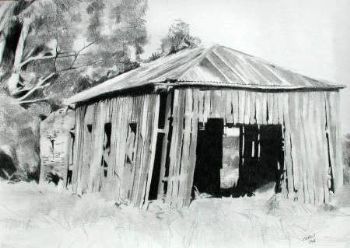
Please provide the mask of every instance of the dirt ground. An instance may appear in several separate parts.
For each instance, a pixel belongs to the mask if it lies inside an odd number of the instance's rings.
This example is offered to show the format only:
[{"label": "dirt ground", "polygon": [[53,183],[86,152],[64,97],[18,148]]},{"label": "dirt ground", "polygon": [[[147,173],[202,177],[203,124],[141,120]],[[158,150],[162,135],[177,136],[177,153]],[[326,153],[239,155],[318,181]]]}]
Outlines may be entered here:
[{"label": "dirt ground", "polygon": [[330,205],[317,207],[283,199],[268,192],[262,193],[250,198],[201,199],[193,201],[190,207],[180,210],[170,209],[157,202],[150,205],[148,211],[124,206],[118,207],[112,202],[107,202],[98,195],[87,195],[80,197],[73,195],[68,191],[51,185],[38,185],[31,183],[8,184],[1,181],[0,186],[0,248],[7,248],[34,247],[32,248],[49,247],[63,248],[71,247],[200,247],[306,247],[350,247],[350,187],[344,187]]}]

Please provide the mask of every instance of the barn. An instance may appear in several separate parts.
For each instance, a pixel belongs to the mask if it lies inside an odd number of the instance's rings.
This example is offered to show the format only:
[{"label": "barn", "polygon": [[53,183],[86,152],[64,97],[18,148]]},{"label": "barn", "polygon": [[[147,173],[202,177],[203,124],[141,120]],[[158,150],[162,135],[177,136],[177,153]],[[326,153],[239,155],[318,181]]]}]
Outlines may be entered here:
[{"label": "barn", "polygon": [[218,45],[208,48],[197,48],[182,51],[146,64],[135,70],[125,73],[67,99],[66,103],[75,109],[75,128],[70,143],[72,151],[69,161],[73,161],[71,182],[74,192],[81,194],[89,192],[102,192],[118,202],[140,207],[157,198],[176,207],[188,206],[196,192],[209,194],[213,197],[253,195],[256,190],[269,183],[274,183],[275,192],[291,199],[314,204],[328,203],[343,181],[343,169],[340,155],[339,108],[339,92],[344,86],[310,78],[287,70],[255,57],[223,46]]}]

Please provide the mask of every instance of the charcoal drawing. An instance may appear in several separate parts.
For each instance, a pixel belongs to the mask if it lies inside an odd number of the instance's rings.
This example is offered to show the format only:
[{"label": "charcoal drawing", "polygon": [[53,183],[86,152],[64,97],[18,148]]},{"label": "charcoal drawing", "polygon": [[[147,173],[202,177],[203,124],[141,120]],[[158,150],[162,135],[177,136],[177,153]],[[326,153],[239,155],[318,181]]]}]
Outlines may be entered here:
[{"label": "charcoal drawing", "polygon": [[350,247],[350,117],[348,112],[350,76],[350,30],[348,13],[350,5],[346,0],[331,1],[223,0],[216,1],[202,0],[2,0],[0,7],[0,247],[267,247]]}]

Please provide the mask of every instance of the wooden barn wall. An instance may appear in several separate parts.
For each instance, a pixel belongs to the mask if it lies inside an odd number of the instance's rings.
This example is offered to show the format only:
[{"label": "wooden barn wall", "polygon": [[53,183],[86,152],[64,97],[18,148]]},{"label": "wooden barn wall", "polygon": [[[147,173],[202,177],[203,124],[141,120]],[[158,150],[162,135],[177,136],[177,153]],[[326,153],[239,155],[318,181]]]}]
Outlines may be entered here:
[{"label": "wooden barn wall", "polygon": [[[153,95],[131,96],[125,96],[101,101],[88,105],[81,106],[76,109],[76,125],[75,134],[76,140],[74,150],[74,165],[72,179],[73,190],[79,194],[86,192],[93,192],[102,191],[110,198],[114,199],[118,202],[130,203],[136,206],[140,206],[144,203],[150,184],[153,166],[154,155],[156,143],[159,105],[159,95],[151,94]],[[110,123],[111,130],[110,139],[110,146],[108,150],[105,149],[108,138],[105,133],[105,123]],[[131,130],[131,124],[136,128],[136,133]],[[108,164],[107,168],[103,166],[103,160]]]},{"label": "wooden barn wall", "polygon": [[40,157],[41,161],[40,176],[40,182],[49,181],[53,180],[52,176],[56,176],[63,181],[63,185],[66,185],[67,174],[69,167],[69,160],[71,136],[70,131],[74,129],[74,111],[68,112],[62,109],[58,111],[53,113],[45,120],[41,122],[40,127]]},{"label": "wooden barn wall", "polygon": [[168,172],[163,168],[161,178],[168,183],[165,197],[166,201],[177,206],[188,205],[190,201],[196,155],[196,147],[198,122],[206,122],[208,118],[223,118],[225,123],[242,124],[282,124],[284,137],[285,167],[282,185],[282,192],[286,197],[300,200],[304,202],[317,204],[329,201],[332,187],[336,190],[342,183],[343,174],[340,152],[338,121],[339,96],[337,91],[265,93],[241,90],[202,90],[189,88],[174,90],[173,124],[173,129],[169,156],[170,160]]}]

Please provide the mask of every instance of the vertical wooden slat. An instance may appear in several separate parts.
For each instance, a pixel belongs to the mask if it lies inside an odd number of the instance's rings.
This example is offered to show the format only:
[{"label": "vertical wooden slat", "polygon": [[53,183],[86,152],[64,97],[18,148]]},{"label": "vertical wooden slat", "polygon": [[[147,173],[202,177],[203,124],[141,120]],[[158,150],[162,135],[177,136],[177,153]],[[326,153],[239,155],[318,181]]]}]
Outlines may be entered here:
[{"label": "vertical wooden slat", "polygon": [[[191,124],[190,131],[190,138],[189,153],[188,157],[189,161],[188,160],[189,166],[188,164],[187,179],[187,184],[185,190],[186,190],[183,204],[184,206],[188,206],[190,202],[193,184],[194,174],[196,162],[196,150],[197,146],[198,122],[198,111],[197,106],[198,105],[194,104],[194,108],[192,110],[192,116],[190,126]],[[196,102],[198,101],[198,90],[193,89],[193,101]]]},{"label": "vertical wooden slat", "polygon": [[295,120],[296,124],[294,132],[295,142],[295,149],[296,153],[294,156],[295,158],[296,170],[298,173],[298,179],[295,184],[298,191],[298,200],[305,202],[305,192],[306,188],[305,181],[305,167],[307,164],[305,160],[306,152],[305,146],[303,142],[305,142],[305,135],[306,135],[303,123],[304,119],[303,112],[305,112],[304,108],[305,106],[305,100],[306,94],[302,93],[296,95],[294,104],[296,109],[294,112]]},{"label": "vertical wooden slat", "polygon": [[161,164],[160,177],[158,187],[158,197],[156,198],[160,199],[164,198],[164,190],[165,176],[167,159],[168,149],[168,145],[170,137],[170,130],[172,123],[170,123],[170,118],[172,118],[172,100],[173,94],[171,91],[167,96],[165,114],[164,136],[163,140],[161,156]]},{"label": "vertical wooden slat", "polygon": [[204,98],[205,96],[204,91],[200,90],[198,92],[198,110],[199,120],[200,122],[204,122]]},{"label": "vertical wooden slat", "polygon": [[238,105],[239,103],[238,108],[238,118],[237,122],[240,123],[244,123],[244,119],[245,105],[245,91],[239,90],[238,93],[238,102],[239,100]]},{"label": "vertical wooden slat", "polygon": [[250,96],[250,118],[249,123],[251,124],[255,124],[257,123],[256,118],[256,107],[255,103],[256,99],[256,93],[254,92],[249,92]]},{"label": "vertical wooden slat", "polygon": [[273,97],[271,93],[267,93],[265,94],[266,102],[266,106],[267,110],[266,113],[267,115],[266,124],[273,124],[272,120],[273,116]]},{"label": "vertical wooden slat", "polygon": [[[291,129],[289,111],[289,95],[285,95],[287,96],[283,98],[283,110],[284,114],[283,115],[284,121],[285,135],[284,140],[285,138],[285,164],[287,184],[288,193],[288,197],[292,199],[294,198],[294,194],[293,175],[293,162],[291,154],[292,145],[291,140]],[[260,117],[260,120],[262,120],[262,117]]]},{"label": "vertical wooden slat", "polygon": [[180,153],[179,159],[180,158],[180,168],[178,174],[178,184],[179,182],[178,189],[179,187],[177,198],[177,205],[183,205],[184,200],[186,197],[188,182],[188,175],[190,166],[189,161],[190,144],[191,132],[191,123],[193,116],[193,111],[192,106],[193,100],[192,89],[187,89],[183,91],[185,99],[184,113],[185,111],[184,119],[183,136]]},{"label": "vertical wooden slat", "polygon": [[[225,97],[225,117],[226,123],[228,123],[232,124],[234,122],[233,117],[232,95],[230,91],[226,90],[228,91],[224,91]],[[198,93],[195,93],[196,97],[198,98]]]},{"label": "vertical wooden slat", "polygon": [[106,112],[106,106],[105,102],[99,102],[96,106],[95,111],[94,122],[92,127],[93,139],[92,144],[92,148],[93,154],[92,154],[90,170],[89,181],[88,187],[90,192],[95,192],[100,190],[101,186],[101,160],[103,152],[104,128]]},{"label": "vertical wooden slat", "polygon": [[232,108],[232,112],[233,120],[234,124],[237,124],[239,121],[239,96],[238,91],[235,90],[231,92],[231,97],[232,101],[231,104]]},{"label": "vertical wooden slat", "polygon": [[203,122],[207,122],[208,117],[209,119],[210,113],[211,103],[210,92],[211,91],[207,90],[204,93],[204,109]]},{"label": "vertical wooden slat", "polygon": [[152,104],[148,112],[148,137],[149,141],[148,144],[150,148],[148,152],[148,156],[146,156],[145,160],[146,164],[145,169],[146,174],[141,176],[146,180],[140,184],[139,194],[141,194],[141,200],[138,199],[137,205],[140,206],[144,203],[147,204],[150,187],[152,178],[154,162],[156,150],[157,137],[158,131],[159,109],[160,103],[160,99],[159,95],[152,95]]},{"label": "vertical wooden slat", "polygon": [[257,124],[262,124],[263,122],[262,117],[263,119],[263,113],[262,115],[263,109],[263,104],[262,100],[261,93],[257,92],[256,94],[255,103],[256,107],[255,105],[256,111],[256,120]]},{"label": "vertical wooden slat", "polygon": [[74,148],[74,153],[77,155],[75,156],[74,157],[72,175],[72,186],[73,192],[78,193],[77,191],[78,187],[78,182],[79,172],[81,164],[80,164],[82,156],[83,156],[82,151],[83,138],[84,130],[84,117],[86,108],[87,107],[84,106],[77,108],[75,114],[75,128],[76,140]]},{"label": "vertical wooden slat", "polygon": [[343,186],[343,165],[341,161],[341,154],[340,133],[338,124],[339,122],[339,93],[337,92],[330,92],[329,97],[329,125],[331,142],[330,142],[332,147],[334,159],[334,163],[333,167],[334,169],[333,174],[334,180],[334,184],[335,192],[342,184]]},{"label": "vertical wooden slat", "polygon": [[149,116],[150,105],[152,104],[152,100],[149,96],[145,96],[145,98],[141,113],[140,114],[139,128],[138,141],[136,153],[137,155],[136,160],[132,167],[133,167],[131,175],[132,185],[130,189],[130,194],[131,202],[136,206],[141,198],[139,194],[142,189],[144,178],[146,175],[145,171],[147,166],[147,159],[149,147],[148,141],[149,127],[147,127]]},{"label": "vertical wooden slat", "polygon": [[170,151],[169,155],[170,159],[169,167],[168,186],[167,192],[166,195],[166,202],[171,203],[174,192],[175,191],[174,186],[174,178],[176,174],[176,163],[178,159],[177,157],[177,153],[178,149],[177,149],[179,137],[179,127],[180,123],[179,116],[179,106],[181,103],[181,98],[179,95],[179,90],[174,90],[173,111],[173,133],[171,141]]},{"label": "vertical wooden slat", "polygon": [[249,124],[250,122],[250,117],[251,109],[250,102],[251,104],[250,99],[251,95],[250,92],[246,91],[245,90],[244,98],[245,104],[244,117],[243,119],[244,123]]}]

